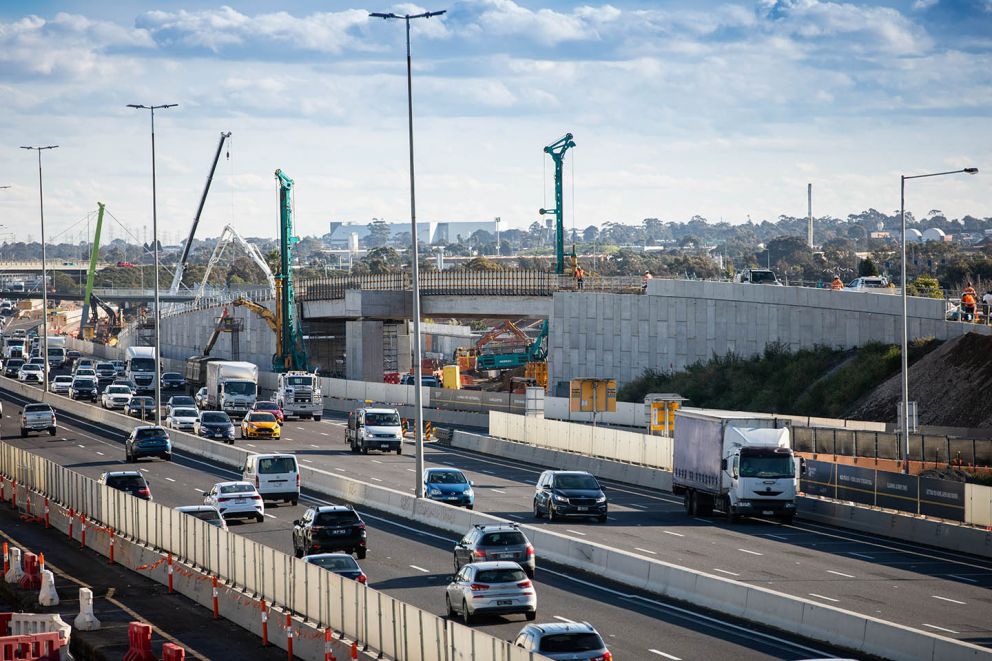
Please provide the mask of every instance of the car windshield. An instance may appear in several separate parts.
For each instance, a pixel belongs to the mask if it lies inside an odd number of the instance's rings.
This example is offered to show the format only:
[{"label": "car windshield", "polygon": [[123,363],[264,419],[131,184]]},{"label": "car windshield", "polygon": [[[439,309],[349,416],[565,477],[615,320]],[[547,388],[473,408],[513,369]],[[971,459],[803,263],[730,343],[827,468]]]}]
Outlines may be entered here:
[{"label": "car windshield", "polygon": [[196,409],[186,408],[179,408],[173,410],[173,417],[182,418],[196,418],[200,415]]},{"label": "car windshield", "polygon": [[72,377],[66,376],[56,376],[54,380],[55,383],[72,383]]},{"label": "car windshield", "polygon": [[29,404],[24,407],[24,413],[34,413],[38,412],[53,413],[52,408],[47,404]]},{"label": "car windshield", "polygon": [[775,282],[776,278],[773,272],[769,271],[751,271],[751,282],[756,283]]},{"label": "car windshield", "polygon": [[230,420],[227,414],[222,412],[208,412],[203,413],[201,417],[201,422],[206,423],[230,423]]},{"label": "car windshield", "polygon": [[195,402],[192,397],[184,396],[179,396],[170,398],[170,405],[174,407],[183,406],[195,407]]},{"label": "car windshield", "polygon": [[519,568],[502,568],[500,569],[482,570],[477,572],[475,576],[475,581],[482,583],[506,583],[524,581],[527,577],[523,570]]},{"label": "car windshield", "polygon": [[253,422],[276,422],[276,418],[272,413],[258,412],[257,413],[253,413],[248,416],[248,419]]},{"label": "car windshield", "polygon": [[258,472],[262,474],[285,473],[296,472],[297,468],[295,459],[291,457],[267,457],[259,460],[258,465]]},{"label": "car windshield", "polygon": [[184,378],[180,374],[173,372],[167,372],[162,375],[162,379],[171,380],[178,380]]},{"label": "car windshield", "polygon": [[312,377],[294,376],[296,377],[288,377],[286,380],[287,384],[293,386],[312,386]]},{"label": "car windshield", "polygon": [[370,412],[365,414],[365,424],[368,426],[400,426],[400,419],[398,414],[394,412],[380,413]]},{"label": "car windshield", "polygon": [[41,371],[42,368],[39,364],[30,363],[22,366],[21,370],[28,371]]},{"label": "car windshield", "polygon": [[144,488],[146,485],[145,480],[139,475],[121,475],[119,476],[112,476],[107,478],[107,485],[112,487],[129,489],[134,488]]},{"label": "car windshield", "polygon": [[85,378],[77,378],[73,383],[74,387],[84,387],[89,388],[94,387],[94,380]]},{"label": "car windshield", "polygon": [[130,389],[126,386],[115,386],[111,385],[106,391],[107,393],[112,394],[130,394]]},{"label": "car windshield", "polygon": [[76,370],[75,374],[82,376],[94,376],[96,372],[92,369],[86,368],[81,368]]},{"label": "car windshield", "polygon": [[130,370],[133,372],[155,372],[155,360],[151,358],[133,358],[130,362]]},{"label": "car windshield", "polygon": [[600,487],[595,478],[590,475],[578,474],[562,474],[555,477],[555,487],[561,489],[599,490]]},{"label": "car windshield", "polygon": [[274,403],[270,402],[259,402],[255,404],[255,410],[266,411],[278,411],[278,405]]},{"label": "car windshield", "polygon": [[332,556],[318,556],[307,560],[311,563],[331,571],[355,571],[360,569],[355,559],[351,556],[337,555]]},{"label": "car windshield", "polygon": [[500,531],[502,532],[487,533],[479,544],[482,546],[510,546],[523,545],[527,542],[524,536],[520,531]]},{"label": "car windshield", "polygon": [[467,481],[465,477],[461,472],[455,471],[433,471],[429,473],[428,483],[435,484],[465,484]]},{"label": "car windshield", "polygon": [[331,511],[318,513],[314,521],[314,525],[319,526],[334,526],[344,524],[358,522],[358,516],[354,511],[348,510],[341,510],[339,511]]},{"label": "car windshield", "polygon": [[135,431],[136,438],[140,440],[151,439],[165,439],[169,437],[163,428],[142,428]]},{"label": "car windshield", "polygon": [[234,382],[228,382],[224,384],[224,389],[227,394],[238,395],[251,396],[256,394],[257,387],[254,383],[242,381],[238,381]]},{"label": "car windshield", "polygon": [[114,368],[113,364],[109,363],[110,362],[106,362],[104,363],[100,363],[97,365],[97,369],[100,370],[113,370]]},{"label": "car windshield", "polygon": [[582,652],[599,650],[605,647],[603,641],[597,633],[591,632],[568,632],[570,633],[550,634],[541,637],[540,651],[550,653]]},{"label": "car windshield", "polygon": [[787,455],[779,456],[752,456],[742,455],[740,461],[740,477],[765,478],[794,477],[793,458]]},{"label": "car windshield", "polygon": [[248,493],[254,491],[254,487],[252,485],[244,483],[225,485],[220,488],[221,493]]},{"label": "car windshield", "polygon": [[154,400],[149,397],[135,397],[131,399],[130,405],[136,407],[140,407],[149,408],[154,406]]},{"label": "car windshield", "polygon": [[206,508],[197,510],[183,512],[201,520],[210,522],[219,520],[220,516],[218,512],[211,508]]}]

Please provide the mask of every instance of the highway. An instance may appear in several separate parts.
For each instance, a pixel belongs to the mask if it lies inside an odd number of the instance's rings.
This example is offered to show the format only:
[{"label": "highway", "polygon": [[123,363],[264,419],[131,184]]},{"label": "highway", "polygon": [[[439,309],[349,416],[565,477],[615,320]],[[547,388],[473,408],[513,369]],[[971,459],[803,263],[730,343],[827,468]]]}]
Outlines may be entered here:
[{"label": "highway", "polygon": [[[813,644],[777,632],[764,632],[754,625],[657,599],[652,595],[569,571],[567,567],[542,565],[539,558],[537,581],[539,621],[584,620],[593,623],[608,642],[617,659],[764,658],[792,659],[831,656],[830,646]],[[362,563],[372,586],[436,614],[443,612],[443,586],[451,571],[451,550],[456,538],[450,534],[421,528],[409,521],[371,511],[359,510],[369,527],[369,556]],[[123,433],[61,414],[59,434],[34,436],[22,439],[17,434],[16,419],[10,417],[23,402],[9,392],[2,392],[7,414],[2,429],[4,441],[36,452],[92,478],[107,470],[127,468],[123,461]],[[149,480],[156,502],[170,506],[196,503],[214,482],[237,477],[229,470],[177,453],[173,463],[149,460],[137,464]],[[269,507],[264,523],[232,523],[231,529],[287,553],[291,552],[291,523],[303,513],[303,504],[327,502],[305,492],[300,506]],[[477,626],[498,637],[512,639],[524,624],[523,617],[485,619]],[[288,427],[303,436],[307,431],[319,437],[335,424],[291,421]],[[300,451],[301,461],[316,456],[312,452]],[[406,466],[399,468],[410,479]]]}]

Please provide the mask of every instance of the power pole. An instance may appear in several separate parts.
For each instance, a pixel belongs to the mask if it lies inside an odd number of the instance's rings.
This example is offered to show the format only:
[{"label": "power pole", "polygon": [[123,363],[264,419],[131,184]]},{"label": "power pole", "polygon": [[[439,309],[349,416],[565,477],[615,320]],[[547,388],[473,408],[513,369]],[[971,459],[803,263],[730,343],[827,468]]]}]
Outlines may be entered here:
[{"label": "power pole", "polygon": [[807,243],[811,250],[813,247],[813,228],[812,205],[812,184],[808,183],[808,206],[807,229]]}]

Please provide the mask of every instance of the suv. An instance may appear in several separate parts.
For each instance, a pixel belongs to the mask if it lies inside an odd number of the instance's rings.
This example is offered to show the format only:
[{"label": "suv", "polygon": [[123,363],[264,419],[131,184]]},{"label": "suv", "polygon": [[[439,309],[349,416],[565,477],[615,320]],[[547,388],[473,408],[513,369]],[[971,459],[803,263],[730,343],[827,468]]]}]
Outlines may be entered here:
[{"label": "suv", "polygon": [[513,642],[515,646],[553,660],[584,661],[612,661],[613,657],[599,633],[589,623],[565,622],[542,624],[529,624],[520,631]]},{"label": "suv", "polygon": [[140,426],[133,429],[125,442],[126,459],[129,464],[135,462],[140,458],[148,456],[158,456],[168,461],[172,461],[172,447],[168,432],[163,427],[151,425],[149,426]]},{"label": "suv", "polygon": [[546,514],[550,520],[568,516],[596,517],[600,523],[606,522],[608,507],[607,498],[596,478],[584,471],[559,471],[549,470],[542,473],[537,483],[533,503],[533,513],[536,518],[541,518]]},{"label": "suv", "polygon": [[23,358],[9,358],[4,364],[4,370],[3,372],[5,377],[13,378],[17,378],[21,367],[26,363]]},{"label": "suv", "polygon": [[758,284],[765,285],[782,286],[782,282],[778,281],[777,277],[773,271],[769,269],[763,269],[756,268],[752,269],[743,269],[735,278],[735,282],[741,283]]},{"label": "suv", "polygon": [[73,380],[68,393],[69,398],[75,400],[80,400],[85,399],[93,402],[97,402],[99,397],[99,390],[97,380],[92,377],[86,377],[76,376]]},{"label": "suv", "polygon": [[845,290],[862,291],[883,290],[887,288],[889,283],[885,277],[879,276],[863,276],[855,279],[845,286]]},{"label": "suv", "polygon": [[112,362],[107,361],[96,364],[95,370],[98,378],[101,382],[111,382],[116,376],[116,370]]},{"label": "suv", "polygon": [[52,437],[56,434],[57,424],[55,413],[53,409],[49,404],[41,403],[33,403],[25,405],[21,412],[20,425],[20,436],[25,437],[31,431],[42,431],[47,430]]},{"label": "suv", "polygon": [[129,494],[138,498],[151,501],[152,498],[148,484],[141,472],[137,471],[114,471],[102,473],[98,479],[98,483]]},{"label": "suv", "polygon": [[491,525],[476,524],[453,548],[454,568],[456,573],[465,565],[475,562],[504,560],[515,562],[521,566],[530,578],[534,577],[536,569],[536,558],[534,548],[525,535],[519,529],[515,523]]},{"label": "suv", "polygon": [[356,554],[359,559],[365,559],[367,551],[367,535],[366,526],[356,511],[351,506],[334,505],[308,508],[301,519],[294,521],[293,533],[293,548],[297,558],[312,554],[317,551],[326,552],[341,550]]},{"label": "suv", "polygon": [[120,384],[111,384],[104,389],[101,399],[103,407],[107,409],[126,409],[129,402],[132,397],[132,391],[128,386]]}]

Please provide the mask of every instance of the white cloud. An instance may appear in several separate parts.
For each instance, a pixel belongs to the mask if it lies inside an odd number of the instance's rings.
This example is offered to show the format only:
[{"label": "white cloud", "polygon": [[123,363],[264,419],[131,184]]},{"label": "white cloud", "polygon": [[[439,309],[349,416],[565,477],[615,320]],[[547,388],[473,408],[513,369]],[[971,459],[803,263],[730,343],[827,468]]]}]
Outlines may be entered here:
[{"label": "white cloud", "polygon": [[940,0],[915,0],[912,6],[913,10],[919,11],[923,11],[933,7],[939,4]]}]

